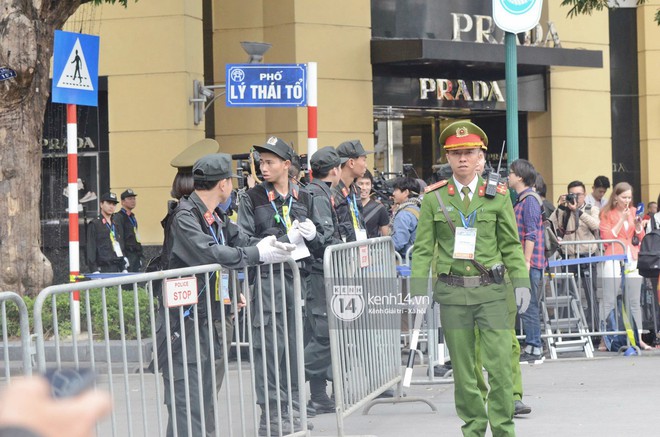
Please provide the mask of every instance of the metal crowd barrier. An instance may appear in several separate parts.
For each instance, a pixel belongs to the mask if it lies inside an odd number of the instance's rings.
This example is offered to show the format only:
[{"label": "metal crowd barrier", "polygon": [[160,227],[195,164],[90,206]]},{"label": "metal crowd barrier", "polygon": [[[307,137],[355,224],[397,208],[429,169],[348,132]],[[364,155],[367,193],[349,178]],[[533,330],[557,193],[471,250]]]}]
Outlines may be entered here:
[{"label": "metal crowd barrier", "polygon": [[[423,402],[435,409],[433,405],[425,399],[401,396],[401,323],[403,303],[397,278],[394,246],[390,237],[381,237],[367,240],[336,245],[327,248],[324,257],[324,277],[329,309],[328,313],[334,390],[338,432],[340,436],[344,436],[344,418],[364,406],[363,414],[367,414],[372,406],[379,403]],[[376,399],[381,393],[396,385],[398,390],[394,398]]]},{"label": "metal crowd barrier", "polygon": [[[541,308],[542,338],[546,341],[551,359],[557,359],[560,353],[581,352],[587,357],[593,357],[594,348],[592,337],[626,336],[625,345],[620,348],[620,353],[631,346],[628,334],[633,333],[632,312],[639,303],[639,296],[637,292],[642,285],[642,279],[623,269],[627,259],[625,246],[620,240],[581,240],[560,242],[562,256],[548,261],[548,270],[544,276],[539,298]],[[616,255],[605,255],[604,245],[611,244],[620,246],[624,254]],[[622,317],[617,310],[617,297],[620,293],[622,305]],[[587,252],[581,249],[585,246],[596,246],[596,250]],[[607,319],[611,318],[610,313],[614,314],[614,318],[607,326]],[[610,301],[606,310],[604,306],[606,299]],[[574,248],[569,256],[567,248]],[[642,353],[635,344],[636,353]],[[518,338],[524,338],[523,331]]]},{"label": "metal crowd barrier", "polygon": [[[11,380],[12,372],[15,374],[32,375],[32,369],[30,341],[29,317],[26,305],[21,296],[13,292],[6,291],[0,293],[0,302],[1,312],[0,317],[2,321],[2,328],[4,375],[3,381],[8,384]],[[16,305],[18,312],[18,317],[20,332],[20,347],[14,347],[16,342],[11,342],[9,336],[7,312],[7,302],[11,302]],[[16,360],[12,356],[17,349],[20,353],[22,366],[20,369],[12,369],[11,363]]]},{"label": "metal crowd barrier", "polygon": [[[113,397],[114,407],[110,421],[99,426],[97,435],[128,436],[256,436],[308,435],[306,410],[296,411],[297,406],[304,406],[307,399],[304,375],[303,330],[301,285],[298,267],[292,259],[283,264],[244,268],[239,272],[253,281],[238,281],[236,271],[228,270],[217,264],[111,278],[47,287],[35,300],[34,317],[39,372],[43,372],[50,368],[88,368],[97,374],[96,387],[108,390]],[[56,295],[68,295],[71,304],[75,291],[80,293],[83,332],[79,335],[74,328],[67,336],[61,331],[70,321],[57,316]],[[248,342],[252,345],[246,356],[240,347],[236,347],[236,362],[229,363],[228,352],[231,343],[241,344],[246,340],[238,338],[232,321],[243,305],[241,295],[245,297]],[[199,303],[167,308],[153,294],[159,290],[173,303],[185,302],[196,294],[192,284],[198,284]],[[231,298],[221,297],[219,291],[209,293],[214,275],[230,286]],[[46,338],[44,330],[44,310],[46,305],[53,305],[53,330],[51,338]],[[207,308],[211,308],[212,300],[219,300],[221,310],[213,312],[214,318],[207,317]],[[92,308],[90,296],[101,295],[101,308]],[[256,402],[260,395],[273,398],[259,409]],[[146,314],[140,312],[139,301],[146,298],[148,302]],[[119,333],[119,339],[111,339],[110,331]],[[128,340],[128,331],[134,332],[136,340]],[[133,309],[126,311],[124,302],[131,302]],[[263,409],[266,420],[259,420]],[[102,330],[92,330],[100,324]]]},{"label": "metal crowd barrier", "polygon": [[[448,351],[445,345],[440,324],[439,305],[433,301],[433,285],[432,278],[428,280],[428,294],[431,305],[425,314],[419,334],[418,346],[415,352],[422,366],[425,362],[425,353],[427,357],[426,361],[428,365],[426,377],[412,379],[410,384],[442,384],[453,383],[452,371],[448,370],[443,376],[435,376],[435,366],[445,366],[445,357],[448,357]],[[397,272],[403,290],[410,291],[411,259],[415,245],[411,245],[406,252],[404,261],[399,254],[395,252],[398,263]],[[414,314],[406,313],[406,326],[401,335],[403,347],[409,346],[414,326]]]}]

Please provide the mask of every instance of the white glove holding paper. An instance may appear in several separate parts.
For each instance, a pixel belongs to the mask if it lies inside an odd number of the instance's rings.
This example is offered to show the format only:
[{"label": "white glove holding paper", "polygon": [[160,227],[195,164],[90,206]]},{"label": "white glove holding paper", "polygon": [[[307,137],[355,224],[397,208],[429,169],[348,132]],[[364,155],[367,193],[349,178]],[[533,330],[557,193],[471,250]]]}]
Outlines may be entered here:
[{"label": "white glove holding paper", "polygon": [[308,241],[312,241],[316,237],[317,233],[316,227],[310,219],[307,219],[303,222],[299,222],[298,220],[294,220],[293,227],[298,229],[303,238]]},{"label": "white glove holding paper", "polygon": [[290,242],[295,245],[298,245],[304,242],[303,239],[302,235],[298,228],[292,225],[288,232],[287,231],[287,236]]}]

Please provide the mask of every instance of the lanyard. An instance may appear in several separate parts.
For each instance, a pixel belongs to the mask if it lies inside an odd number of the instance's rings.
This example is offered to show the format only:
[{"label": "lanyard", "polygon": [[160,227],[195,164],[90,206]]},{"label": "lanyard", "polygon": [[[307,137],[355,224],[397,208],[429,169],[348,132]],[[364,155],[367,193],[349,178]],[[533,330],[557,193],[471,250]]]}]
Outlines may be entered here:
[{"label": "lanyard", "polygon": [[353,225],[355,229],[360,229],[359,222],[359,210],[357,205],[356,196],[354,192],[351,200],[351,195],[345,186],[342,190],[342,193],[346,198],[352,217],[353,221]]},{"label": "lanyard", "polygon": [[288,206],[285,211],[284,205],[282,209],[284,216],[283,218],[280,214],[274,201],[274,197],[275,197],[274,193],[269,191],[268,189],[264,187],[271,205],[275,212],[274,218],[278,224],[282,223],[287,231],[288,232],[290,225],[290,213],[292,205],[293,197],[291,194],[289,198]]},{"label": "lanyard", "polygon": [[134,228],[137,229],[137,221],[132,214],[130,215],[127,214],[127,216],[129,219],[129,220]]},{"label": "lanyard", "polygon": [[476,210],[474,211],[466,218],[463,213],[459,210],[460,217],[464,228],[468,228],[473,226],[476,216]]},{"label": "lanyard", "polygon": [[102,221],[103,222],[110,232],[110,235],[113,242],[115,239],[115,225],[113,222],[111,227],[104,217]]},{"label": "lanyard", "polygon": [[[211,216],[210,211],[204,214],[207,224],[216,243],[220,245],[225,246],[226,242],[224,234],[222,231],[222,222],[215,212]],[[194,306],[193,305],[184,310],[184,318],[191,316],[191,311]],[[212,226],[214,222],[219,224],[219,228],[220,240]],[[198,293],[198,298],[202,296],[202,294],[206,288],[206,284]],[[216,274],[216,272],[212,272],[209,277],[209,283]],[[217,282],[216,285],[217,288]]]},{"label": "lanyard", "polygon": [[212,226],[212,223],[208,223],[208,226],[217,245],[218,244],[224,246],[226,245],[226,242],[224,234],[222,231],[222,226],[220,226],[222,222],[217,215],[218,214],[213,213],[213,218],[216,223],[220,222],[219,223],[219,231],[220,237],[221,243],[219,240],[215,231]]}]

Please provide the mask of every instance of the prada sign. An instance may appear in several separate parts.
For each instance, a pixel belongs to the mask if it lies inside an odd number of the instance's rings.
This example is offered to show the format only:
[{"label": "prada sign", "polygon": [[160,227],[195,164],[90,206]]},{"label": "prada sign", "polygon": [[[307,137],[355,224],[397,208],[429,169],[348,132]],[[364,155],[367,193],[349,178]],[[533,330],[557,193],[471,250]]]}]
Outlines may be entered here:
[{"label": "prada sign", "polygon": [[[452,41],[463,41],[481,43],[486,43],[503,44],[505,33],[495,25],[493,18],[490,16],[477,14],[473,15],[462,13],[451,13],[452,19]],[[546,30],[539,22],[533,29],[522,34],[524,38],[522,45],[529,46],[561,48],[561,42],[555,26],[553,22],[547,22]],[[520,39],[516,38],[518,45],[520,45]]]},{"label": "prada sign", "polygon": [[[456,110],[499,111],[506,111],[506,106],[505,98],[506,92],[504,81],[473,80],[419,77],[395,77],[387,75],[374,75],[373,80],[373,98],[374,106],[401,108]],[[546,110],[545,99],[545,81],[542,75],[519,78],[518,87],[518,105],[520,111],[531,111],[538,112]]]},{"label": "prada sign", "polygon": [[480,81],[440,79],[419,78],[419,91],[420,99],[425,100],[434,99],[438,101],[449,101],[462,100],[470,102],[505,102],[504,95],[496,81]]}]

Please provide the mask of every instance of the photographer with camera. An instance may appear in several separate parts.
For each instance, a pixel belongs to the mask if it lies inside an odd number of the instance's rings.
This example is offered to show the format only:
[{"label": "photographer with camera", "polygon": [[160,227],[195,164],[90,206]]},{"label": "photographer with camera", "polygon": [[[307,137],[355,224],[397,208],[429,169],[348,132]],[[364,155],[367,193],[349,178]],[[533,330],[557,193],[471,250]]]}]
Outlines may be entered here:
[{"label": "photographer with camera", "polygon": [[[557,236],[564,241],[588,241],[597,240],[600,223],[599,216],[600,210],[598,206],[586,204],[586,189],[584,184],[577,180],[569,183],[567,189],[568,193],[558,197],[558,207],[550,216],[550,220],[557,231]],[[569,265],[567,270],[577,276],[578,270],[582,279],[588,306],[586,311],[589,324],[593,327],[597,327],[598,311],[595,300],[596,282],[596,269],[594,264]],[[568,258],[582,258],[593,256],[597,250],[597,244],[583,243],[585,244],[562,246],[563,255]]]},{"label": "photographer with camera", "polygon": [[377,201],[372,198],[372,190],[374,185],[372,175],[367,169],[362,177],[358,177],[356,183],[360,190],[360,200],[362,205],[364,220],[368,238],[373,238],[381,236],[388,236],[390,232],[389,226],[390,216],[386,207],[381,202]]}]

